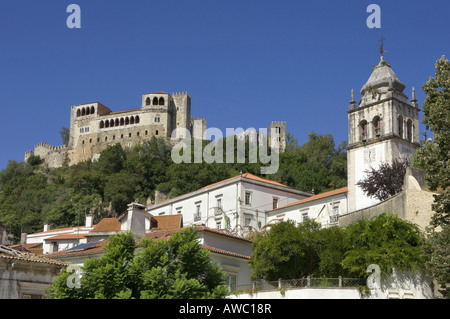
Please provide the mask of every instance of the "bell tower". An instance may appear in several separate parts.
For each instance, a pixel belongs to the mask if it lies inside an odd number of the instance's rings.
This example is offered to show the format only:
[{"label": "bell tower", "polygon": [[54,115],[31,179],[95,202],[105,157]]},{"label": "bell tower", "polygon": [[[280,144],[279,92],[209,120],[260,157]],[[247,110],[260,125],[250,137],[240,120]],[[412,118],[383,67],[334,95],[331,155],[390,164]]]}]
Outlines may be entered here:
[{"label": "bell tower", "polygon": [[348,176],[348,204],[350,212],[368,207],[378,203],[377,199],[367,197],[356,184],[366,177],[365,171],[371,168],[376,168],[383,163],[390,163],[397,158],[407,158],[411,161],[412,157],[419,145],[419,109],[416,103],[414,87],[412,90],[412,97],[409,104],[407,96],[403,93],[405,86],[398,78],[388,63],[384,59],[382,46],[380,46],[381,58],[379,64],[375,66],[366,84],[363,85],[360,91],[362,97],[358,104],[355,100],[354,92],[352,88],[350,104],[348,110],[348,143],[347,154]]}]

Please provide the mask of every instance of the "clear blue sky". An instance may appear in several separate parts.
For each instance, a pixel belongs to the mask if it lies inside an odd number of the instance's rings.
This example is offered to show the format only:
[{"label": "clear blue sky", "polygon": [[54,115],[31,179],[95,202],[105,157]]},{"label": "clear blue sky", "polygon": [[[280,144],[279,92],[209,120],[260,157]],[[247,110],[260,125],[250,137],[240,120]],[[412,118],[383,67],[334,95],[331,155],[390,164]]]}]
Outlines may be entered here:
[{"label": "clear blue sky", "polygon": [[[410,97],[411,87],[415,86],[419,103],[423,103],[424,95],[421,87],[434,72],[435,60],[450,53],[450,0],[411,1],[351,0],[304,1],[230,0],[138,1],[88,0],[22,0],[18,1],[2,1],[0,5],[0,170],[6,167],[8,160],[23,161],[25,151],[33,149],[35,144],[46,142],[56,146],[62,144],[59,132],[63,126],[69,127],[69,106],[98,101],[115,111],[139,108],[142,94],[159,91],[173,92],[188,91],[192,97],[192,115],[208,118],[208,127],[227,128],[267,128],[272,120],[286,121],[288,130],[302,143],[306,142],[308,133],[333,134],[336,144],[347,139],[347,111],[351,88],[355,88],[356,100],[360,98],[359,91],[370,75],[373,66],[379,62],[378,46],[381,35],[385,38],[385,58],[406,86],[405,93]],[[68,29],[66,8],[71,2],[81,6],[81,29]],[[381,7],[381,29],[368,29],[366,7],[373,2]]]}]

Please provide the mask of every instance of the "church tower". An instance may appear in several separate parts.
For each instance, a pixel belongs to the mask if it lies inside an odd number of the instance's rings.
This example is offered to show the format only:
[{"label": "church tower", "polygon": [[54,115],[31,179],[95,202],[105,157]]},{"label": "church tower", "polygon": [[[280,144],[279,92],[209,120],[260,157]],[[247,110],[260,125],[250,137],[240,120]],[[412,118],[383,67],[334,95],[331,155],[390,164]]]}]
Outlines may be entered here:
[{"label": "church tower", "polygon": [[409,104],[407,96],[403,93],[405,86],[398,78],[388,63],[383,58],[383,46],[380,47],[381,59],[379,64],[375,66],[367,82],[360,90],[362,97],[357,107],[354,97],[354,91],[351,92],[351,99],[348,111],[348,143],[347,154],[348,176],[348,204],[349,212],[365,208],[378,203],[377,199],[367,197],[356,184],[367,176],[365,172],[371,168],[376,168],[383,163],[390,163],[397,158],[407,158],[411,161],[412,157],[419,145],[419,109],[416,103],[414,87],[412,90],[412,97]]}]

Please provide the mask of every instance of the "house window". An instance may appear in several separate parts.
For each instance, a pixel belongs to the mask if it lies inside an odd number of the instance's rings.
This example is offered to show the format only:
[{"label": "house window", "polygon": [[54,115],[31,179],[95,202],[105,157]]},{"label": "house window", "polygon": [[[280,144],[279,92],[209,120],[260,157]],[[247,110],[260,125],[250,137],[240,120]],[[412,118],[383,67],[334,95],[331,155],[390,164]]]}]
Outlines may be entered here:
[{"label": "house window", "polygon": [[199,221],[201,218],[201,204],[196,204],[196,210],[194,216],[194,221]]},{"label": "house window", "polygon": [[251,218],[244,218],[244,226],[247,227],[251,226]]},{"label": "house window", "polygon": [[245,192],[245,204],[247,205],[251,205],[251,192]]},{"label": "house window", "polygon": [[275,197],[273,199],[273,209],[277,209],[278,207],[278,203],[279,199]]},{"label": "house window", "polygon": [[214,210],[215,215],[219,215],[222,214],[222,200],[221,198],[217,198],[216,201],[216,207],[214,208],[215,212]]},{"label": "house window", "polygon": [[217,230],[221,230],[222,229],[222,225],[221,221],[217,221],[216,224],[216,228]]},{"label": "house window", "polygon": [[302,213],[302,222],[304,222],[308,220],[309,219],[309,215],[307,211],[303,212]]},{"label": "house window", "polygon": [[236,291],[237,285],[237,277],[238,276],[229,274],[228,277],[228,285],[229,289],[231,292]]}]

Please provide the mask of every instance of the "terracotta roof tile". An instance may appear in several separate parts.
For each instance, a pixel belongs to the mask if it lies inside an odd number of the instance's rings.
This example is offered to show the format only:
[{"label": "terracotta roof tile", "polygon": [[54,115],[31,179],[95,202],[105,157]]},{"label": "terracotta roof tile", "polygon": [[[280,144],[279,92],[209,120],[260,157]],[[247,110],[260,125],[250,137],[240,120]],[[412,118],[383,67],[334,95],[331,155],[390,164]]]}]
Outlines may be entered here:
[{"label": "terracotta roof tile", "polygon": [[102,252],[107,241],[102,241],[98,243],[87,248],[83,250],[77,251],[68,251],[66,250],[60,251],[45,255],[47,259],[48,258],[56,258],[74,256],[86,254],[91,254],[95,253]]},{"label": "terracotta roof tile", "polygon": [[177,214],[177,215],[156,216],[151,216],[156,220],[157,224],[156,230],[157,229],[173,229],[182,227],[181,220],[182,220],[182,216],[181,214]]},{"label": "terracotta roof tile", "polygon": [[121,229],[121,225],[118,219],[116,218],[103,218],[94,228],[91,232],[97,232],[116,231],[120,231]]},{"label": "terracotta roof tile", "polygon": [[345,187],[341,188],[326,192],[315,195],[295,202],[278,208],[273,210],[273,211],[303,203],[310,202],[315,200],[322,199],[327,197],[345,193],[348,191],[348,187]]},{"label": "terracotta roof tile", "polygon": [[87,238],[82,234],[72,233],[70,234],[62,234],[58,235],[48,238],[44,239],[47,240],[56,240],[73,239],[83,239]]},{"label": "terracotta roof tile", "polygon": [[248,256],[232,252],[214,247],[204,245],[200,245],[201,248],[206,249],[212,252],[218,253],[226,255],[238,257],[246,259],[250,259],[250,256]]}]

